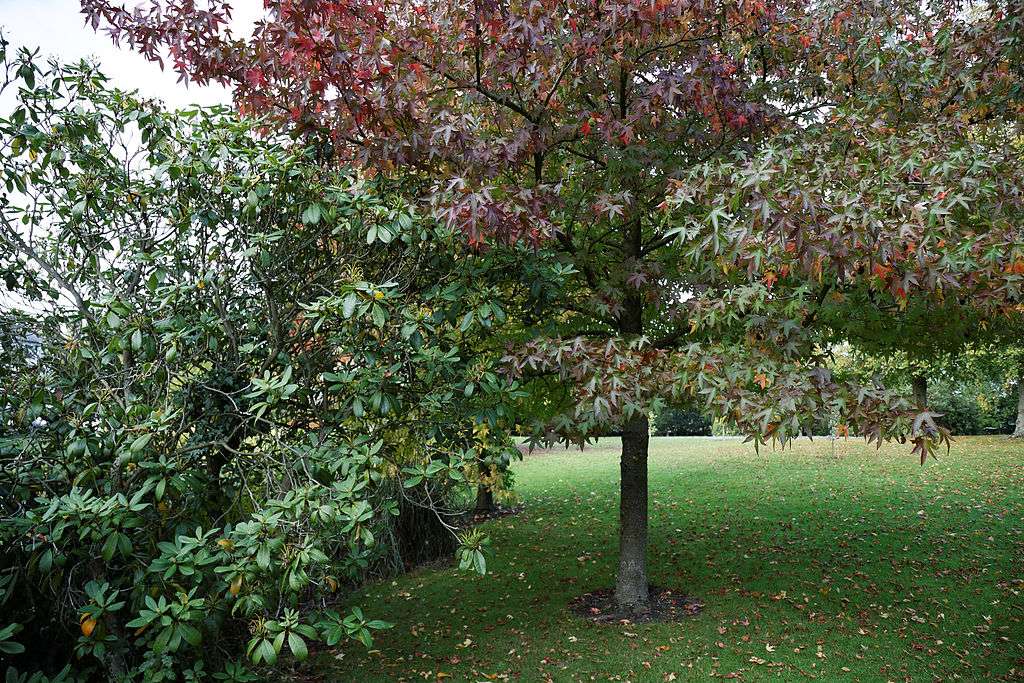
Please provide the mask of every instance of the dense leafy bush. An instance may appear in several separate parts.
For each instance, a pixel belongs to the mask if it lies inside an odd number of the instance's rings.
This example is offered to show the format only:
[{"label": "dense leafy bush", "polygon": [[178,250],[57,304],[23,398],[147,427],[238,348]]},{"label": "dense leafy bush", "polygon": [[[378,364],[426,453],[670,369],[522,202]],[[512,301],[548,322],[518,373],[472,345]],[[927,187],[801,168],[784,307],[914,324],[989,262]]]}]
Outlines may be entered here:
[{"label": "dense leafy bush", "polygon": [[698,411],[673,407],[667,407],[657,414],[652,424],[653,434],[660,436],[706,436],[711,435],[712,421]]},{"label": "dense leafy bush", "polygon": [[944,380],[932,383],[929,387],[929,406],[943,415],[937,420],[946,426],[956,435],[967,435],[1012,433],[1016,416],[1016,386],[1002,386],[996,382],[954,381]]},{"label": "dense leafy bush", "polygon": [[[304,660],[313,644],[370,643],[373,631],[388,625],[373,618],[371,605],[350,605],[347,591],[368,576],[402,568],[401,551],[420,552],[423,537],[448,550],[458,544],[461,565],[483,572],[486,537],[460,533],[451,501],[466,499],[484,469],[515,454],[504,431],[517,386],[495,373],[482,341],[507,318],[476,258],[458,255],[451,233],[418,216],[389,189],[317,164],[319,147],[277,139],[222,110],[169,113],[113,89],[89,66],[38,68],[27,55],[6,59],[7,80],[19,86],[18,108],[1,122],[3,199],[0,268],[27,313],[17,320],[40,344],[28,355],[5,341],[0,403],[4,444],[0,460],[0,590],[6,601],[0,647],[19,668],[57,673],[70,662],[75,676],[104,680],[257,680],[281,658]],[[415,529],[405,519],[417,510]]]}]

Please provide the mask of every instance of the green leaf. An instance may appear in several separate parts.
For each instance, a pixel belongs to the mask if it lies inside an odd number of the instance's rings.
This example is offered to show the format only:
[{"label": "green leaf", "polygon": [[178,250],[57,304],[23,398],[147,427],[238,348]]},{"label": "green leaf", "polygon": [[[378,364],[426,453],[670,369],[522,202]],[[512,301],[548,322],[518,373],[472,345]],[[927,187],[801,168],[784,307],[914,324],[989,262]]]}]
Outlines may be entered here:
[{"label": "green leaf", "polygon": [[277,653],[269,640],[263,639],[260,644],[259,649],[259,653],[264,661],[269,664],[273,664],[276,663],[277,657]]},{"label": "green leaf", "polygon": [[24,81],[28,89],[31,90],[35,88],[35,66],[31,63],[25,63],[18,69],[18,74]]},{"label": "green leaf", "polygon": [[156,615],[152,612],[143,612],[142,615],[124,625],[128,628],[140,628],[149,624]]},{"label": "green leaf", "polygon": [[477,573],[481,575],[486,575],[486,560],[484,554],[478,550],[474,552],[474,562]]},{"label": "green leaf", "polygon": [[108,562],[112,559],[117,548],[117,543],[118,533],[113,533],[108,535],[101,551],[101,555],[104,561]]},{"label": "green leaf", "polygon": [[304,660],[308,656],[308,651],[305,643],[302,638],[295,633],[288,633],[288,640],[289,648],[295,657],[300,660]]},{"label": "green leaf", "polygon": [[138,453],[146,447],[152,438],[152,433],[146,433],[134,439],[129,448],[130,452],[134,454]]},{"label": "green leaf", "polygon": [[190,644],[194,646],[198,646],[202,639],[202,636],[200,631],[192,626],[187,624],[180,624],[179,628],[184,639]]},{"label": "green leaf", "polygon": [[269,545],[265,543],[262,543],[259,548],[256,555],[256,559],[257,565],[264,570],[270,566],[270,552]]},{"label": "green leaf", "polygon": [[344,299],[342,305],[342,310],[344,318],[350,318],[353,314],[358,300],[355,292],[350,292]]},{"label": "green leaf", "polygon": [[321,216],[321,207],[317,202],[307,207],[302,216],[302,222],[306,224],[315,224],[319,223]]},{"label": "green leaf", "polygon": [[372,637],[369,631],[365,628],[361,628],[357,634],[356,638],[366,647],[372,647]]}]

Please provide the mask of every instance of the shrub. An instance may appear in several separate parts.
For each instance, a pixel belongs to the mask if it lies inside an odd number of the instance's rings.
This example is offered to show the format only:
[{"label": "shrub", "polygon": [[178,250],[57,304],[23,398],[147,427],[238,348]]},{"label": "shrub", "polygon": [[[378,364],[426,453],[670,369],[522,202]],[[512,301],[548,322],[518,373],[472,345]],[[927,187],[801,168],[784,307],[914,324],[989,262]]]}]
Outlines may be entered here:
[{"label": "shrub", "polygon": [[1012,433],[1016,414],[1015,393],[1009,390],[1014,388],[1001,386],[994,382],[965,382],[961,384],[949,381],[939,381],[929,386],[929,408],[943,415],[936,421],[946,426],[956,435],[969,435],[1003,433]]},{"label": "shrub", "polygon": [[[304,660],[313,642],[334,646],[351,641],[370,644],[373,632],[389,625],[373,618],[372,607],[350,604],[350,589],[369,576],[395,571],[423,550],[403,514],[433,515],[435,544],[445,553],[458,545],[457,531],[442,520],[450,502],[463,499],[479,455],[473,444],[473,425],[487,424],[497,443],[518,389],[469,346],[506,319],[491,287],[470,258],[451,259],[453,235],[415,213],[389,188],[317,164],[318,148],[262,135],[257,124],[216,109],[172,114],[113,89],[89,65],[40,69],[24,54],[2,65],[19,89],[19,106],[0,125],[5,150],[0,172],[11,193],[4,201],[2,270],[19,274],[9,286],[33,304],[23,321],[40,341],[40,351],[4,369],[0,408],[6,440],[0,453],[0,596],[7,600],[0,647],[18,666],[100,680],[258,680],[281,659]],[[474,534],[459,550],[463,564],[482,571],[486,539]],[[31,225],[26,238],[10,225]]]},{"label": "shrub", "polygon": [[712,424],[710,420],[698,411],[674,407],[667,407],[658,413],[653,422],[652,426],[654,435],[661,436],[709,436],[712,432]]}]

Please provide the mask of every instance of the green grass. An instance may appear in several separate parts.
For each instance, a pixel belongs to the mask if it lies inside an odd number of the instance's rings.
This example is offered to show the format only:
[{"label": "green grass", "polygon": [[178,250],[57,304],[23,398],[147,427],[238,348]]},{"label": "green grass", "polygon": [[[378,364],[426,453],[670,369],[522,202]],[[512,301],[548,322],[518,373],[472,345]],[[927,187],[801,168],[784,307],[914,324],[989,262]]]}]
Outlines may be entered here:
[{"label": "green grass", "polygon": [[951,453],[920,467],[907,446],[893,445],[877,451],[855,440],[837,442],[834,455],[829,440],[802,441],[786,451],[754,450],[736,441],[660,437],[653,441],[650,464],[651,515],[650,572],[652,581],[701,598],[704,612],[685,623],[596,625],[571,616],[566,603],[579,594],[612,584],[616,564],[618,441],[610,438],[585,452],[557,450],[529,456],[514,469],[525,513],[486,524],[494,541],[486,578],[448,568],[425,570],[368,588],[360,599],[372,616],[396,622],[396,628],[379,634],[371,651],[350,645],[334,654],[340,661],[324,660],[326,680],[394,681],[443,679],[464,681],[705,680],[712,676],[745,680],[904,681],[1013,679],[1024,676],[1024,444],[997,437],[959,438]]}]

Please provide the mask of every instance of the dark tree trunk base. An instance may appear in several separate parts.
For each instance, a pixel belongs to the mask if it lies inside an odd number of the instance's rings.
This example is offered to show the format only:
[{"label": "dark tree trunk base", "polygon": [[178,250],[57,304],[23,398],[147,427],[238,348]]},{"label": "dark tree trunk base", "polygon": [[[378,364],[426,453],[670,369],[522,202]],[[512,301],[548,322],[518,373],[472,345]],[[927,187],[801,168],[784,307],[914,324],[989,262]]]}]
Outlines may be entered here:
[{"label": "dark tree trunk base", "polygon": [[569,608],[576,616],[597,623],[661,623],[679,622],[699,614],[703,607],[703,603],[694,598],[666,588],[650,587],[646,610],[638,612],[624,611],[618,607],[614,589],[600,589],[575,598],[569,603]]},{"label": "dark tree trunk base", "polygon": [[394,541],[402,566],[407,570],[453,556],[458,544],[456,538],[441,522],[435,512],[425,507],[414,505],[401,497],[399,505],[399,514],[394,523]]},{"label": "dark tree trunk base", "polygon": [[927,407],[928,397],[928,389],[927,378],[923,375],[915,375],[912,379],[912,387],[913,395],[916,405],[919,409],[923,409]]},{"label": "dark tree trunk base", "polygon": [[477,490],[477,494],[475,504],[475,513],[479,515],[492,513],[496,508],[493,491],[488,487],[479,484]]},{"label": "dark tree trunk base", "polygon": [[1011,438],[1024,438],[1024,365],[1022,365],[1020,371],[1017,384],[1018,400],[1017,415],[1014,432]]},{"label": "dark tree trunk base", "polygon": [[484,512],[473,510],[468,511],[458,525],[460,527],[468,528],[487,521],[504,517],[509,516],[517,515],[526,508],[523,504],[513,506],[495,505],[489,510]]}]

